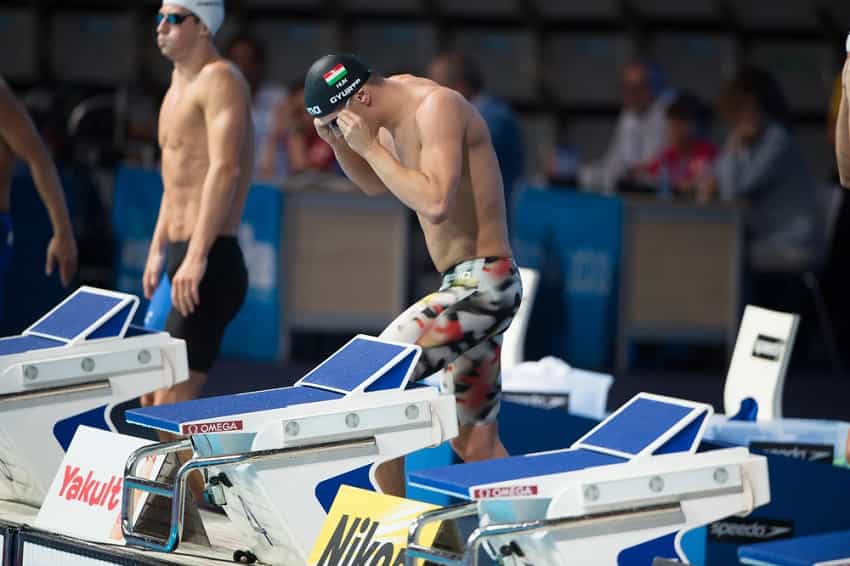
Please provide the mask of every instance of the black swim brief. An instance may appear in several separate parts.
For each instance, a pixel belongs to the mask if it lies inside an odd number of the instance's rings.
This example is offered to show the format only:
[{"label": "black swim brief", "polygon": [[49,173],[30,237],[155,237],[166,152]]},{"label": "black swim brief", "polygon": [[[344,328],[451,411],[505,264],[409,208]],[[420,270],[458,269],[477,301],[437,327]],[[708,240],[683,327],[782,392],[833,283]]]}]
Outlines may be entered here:
[{"label": "black swim brief", "polygon": [[[246,296],[248,287],[248,274],[241,249],[236,236],[219,236],[208,252],[206,272],[199,287],[200,303],[191,315],[184,317],[173,306],[166,321],[166,329],[172,336],[186,340],[188,363],[191,370],[208,373],[218,355],[226,327],[239,311]],[[167,272],[172,281],[188,250],[189,242],[173,242],[168,244],[167,255]]]}]

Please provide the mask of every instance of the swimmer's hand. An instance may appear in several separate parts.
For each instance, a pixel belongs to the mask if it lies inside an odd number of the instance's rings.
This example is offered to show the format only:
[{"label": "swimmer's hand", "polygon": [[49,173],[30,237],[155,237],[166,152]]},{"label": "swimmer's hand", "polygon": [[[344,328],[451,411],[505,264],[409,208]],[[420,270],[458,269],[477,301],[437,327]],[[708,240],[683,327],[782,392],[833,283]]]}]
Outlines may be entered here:
[{"label": "swimmer's hand", "polygon": [[342,138],[341,132],[332,128],[329,123],[324,125],[320,123],[319,119],[314,119],[314,126],[320,138],[327,143],[332,146],[339,143]]},{"label": "swimmer's hand", "polygon": [[337,117],[337,122],[347,144],[362,157],[377,140],[377,130],[370,125],[361,117],[349,110],[342,110]]},{"label": "swimmer's hand", "polygon": [[182,316],[186,317],[193,313],[200,303],[199,292],[199,285],[205,273],[207,265],[207,258],[199,259],[194,259],[187,256],[183,261],[177,271],[172,282],[172,304]]},{"label": "swimmer's hand", "polygon": [[149,300],[153,297],[154,292],[159,284],[165,263],[165,256],[162,252],[156,251],[151,251],[148,256],[143,276],[143,290],[145,298]]},{"label": "swimmer's hand", "polygon": [[78,252],[76,242],[72,234],[65,235],[57,234],[50,241],[47,248],[45,272],[47,276],[51,276],[56,265],[59,269],[60,279],[64,287],[67,287],[70,283],[77,270],[78,260]]}]

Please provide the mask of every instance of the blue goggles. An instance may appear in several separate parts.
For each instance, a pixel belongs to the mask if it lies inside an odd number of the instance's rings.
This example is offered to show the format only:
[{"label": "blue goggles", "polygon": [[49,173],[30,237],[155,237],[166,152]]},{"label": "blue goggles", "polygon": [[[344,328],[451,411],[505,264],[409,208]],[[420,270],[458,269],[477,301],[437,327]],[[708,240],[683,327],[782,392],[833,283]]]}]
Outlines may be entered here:
[{"label": "blue goggles", "polygon": [[197,19],[197,17],[193,14],[188,14],[168,13],[170,14],[157,13],[156,18],[156,25],[159,26],[164,21],[171,25],[179,25],[183,24],[186,19],[191,17]]}]

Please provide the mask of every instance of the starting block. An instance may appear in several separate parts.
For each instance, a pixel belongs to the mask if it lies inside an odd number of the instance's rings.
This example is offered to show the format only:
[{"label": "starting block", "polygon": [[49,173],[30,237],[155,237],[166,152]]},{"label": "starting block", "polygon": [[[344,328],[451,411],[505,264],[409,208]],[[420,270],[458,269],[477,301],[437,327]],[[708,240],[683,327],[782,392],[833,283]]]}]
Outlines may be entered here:
[{"label": "starting block", "polygon": [[0,499],[39,507],[78,425],[85,425],[115,431],[110,415],[114,406],[158,389],[168,387],[189,379],[185,343],[162,332],[152,332],[129,325],[140,303],[136,296],[82,286],[20,335],[0,339]]},{"label": "starting block", "polygon": [[[422,558],[446,565],[475,565],[481,547],[495,559],[516,556],[536,565],[652,565],[654,558],[683,559],[680,541],[685,532],[730,515],[745,514],[770,501],[766,459],[741,448],[695,453],[712,412],[712,406],[641,393],[572,445],[570,449],[420,471],[411,474],[410,484],[472,502],[427,513],[411,525],[406,564]],[[429,523],[477,515],[480,526],[470,535],[463,555],[418,545],[418,534]]]},{"label": "starting block", "polygon": [[[122,527],[128,544],[152,550],[172,552],[182,539],[186,476],[191,470],[205,470],[209,497],[224,509],[235,528],[241,530],[244,549],[266,564],[305,564],[339,487],[344,484],[375,490],[374,471],[375,465],[454,438],[458,431],[454,397],[429,387],[407,385],[421,353],[419,346],[391,343],[359,335],[291,387],[142,409],[126,413],[130,423],[190,437],[184,440],[141,448],[128,459],[123,486]],[[166,536],[140,532],[131,519],[132,490],[156,494],[171,499],[170,527]],[[144,457],[192,449],[193,455],[178,471],[173,483],[148,481],[136,475],[136,466]]]}]

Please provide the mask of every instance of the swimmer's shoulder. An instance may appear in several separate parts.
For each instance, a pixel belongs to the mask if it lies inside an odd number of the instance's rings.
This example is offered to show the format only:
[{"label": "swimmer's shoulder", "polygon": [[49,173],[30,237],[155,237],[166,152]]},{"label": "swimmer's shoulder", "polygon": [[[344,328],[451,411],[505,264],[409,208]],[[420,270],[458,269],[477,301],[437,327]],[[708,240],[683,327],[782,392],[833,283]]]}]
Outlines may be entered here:
[{"label": "swimmer's shoulder", "polygon": [[241,72],[235,64],[223,58],[219,58],[207,64],[201,72],[199,77],[203,90],[210,94],[215,93],[216,89],[220,89],[224,88],[229,91],[233,90],[245,96],[250,100],[250,88],[246,80]]},{"label": "swimmer's shoulder", "polygon": [[417,112],[417,117],[421,118],[430,119],[436,116],[443,116],[448,115],[467,118],[470,114],[471,106],[467,100],[458,92],[450,88],[444,87],[430,81],[431,85],[423,89],[422,95]]}]

